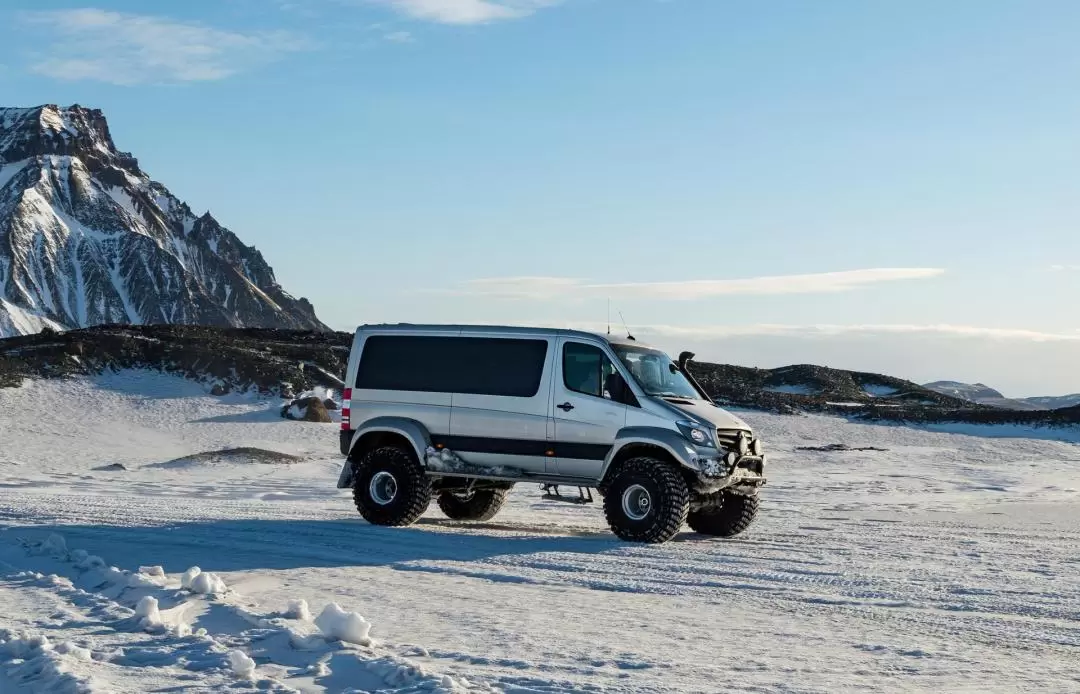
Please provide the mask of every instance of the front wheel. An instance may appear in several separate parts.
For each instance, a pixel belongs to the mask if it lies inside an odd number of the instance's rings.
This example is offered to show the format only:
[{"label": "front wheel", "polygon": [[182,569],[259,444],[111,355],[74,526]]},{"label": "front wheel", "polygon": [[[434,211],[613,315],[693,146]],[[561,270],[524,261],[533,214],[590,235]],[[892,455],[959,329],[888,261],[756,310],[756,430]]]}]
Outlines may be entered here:
[{"label": "front wheel", "polygon": [[483,489],[472,491],[466,494],[449,490],[441,493],[438,499],[438,505],[445,515],[452,520],[477,521],[487,521],[492,519],[502,507],[509,493],[509,489]]},{"label": "front wheel", "polygon": [[689,491],[685,480],[670,464],[658,459],[643,457],[629,460],[621,464],[608,483],[604,485],[604,510],[611,530],[621,539],[634,542],[661,543],[668,541],[677,534],[687,517],[689,506]]},{"label": "front wheel", "polygon": [[370,523],[383,526],[407,526],[417,521],[428,508],[432,496],[431,483],[412,453],[393,446],[373,450],[365,455],[358,466],[354,481],[354,502],[362,517]]},{"label": "front wheel", "polygon": [[756,516],[759,506],[759,498],[757,494],[749,495],[726,491],[716,492],[720,505],[711,507],[707,510],[691,512],[688,517],[688,524],[695,532],[720,537],[730,537],[740,534],[748,528]]}]

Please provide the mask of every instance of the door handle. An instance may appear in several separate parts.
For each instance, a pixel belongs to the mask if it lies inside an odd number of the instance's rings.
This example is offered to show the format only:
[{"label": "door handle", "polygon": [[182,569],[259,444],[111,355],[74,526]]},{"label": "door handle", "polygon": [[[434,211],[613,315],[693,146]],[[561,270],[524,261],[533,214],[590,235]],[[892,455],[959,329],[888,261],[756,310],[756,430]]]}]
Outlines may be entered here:
[{"label": "door handle", "polygon": [[574,405],[570,402],[566,402],[555,407],[561,409],[566,412],[568,412],[574,409]]}]

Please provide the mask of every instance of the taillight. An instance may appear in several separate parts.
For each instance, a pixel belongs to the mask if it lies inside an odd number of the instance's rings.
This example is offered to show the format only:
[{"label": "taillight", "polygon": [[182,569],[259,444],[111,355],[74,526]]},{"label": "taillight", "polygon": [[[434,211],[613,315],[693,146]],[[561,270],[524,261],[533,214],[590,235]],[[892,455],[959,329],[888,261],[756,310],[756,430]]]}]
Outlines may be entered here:
[{"label": "taillight", "polygon": [[350,388],[345,388],[342,395],[341,418],[341,430],[346,431],[351,430],[350,421],[351,399],[352,389]]}]

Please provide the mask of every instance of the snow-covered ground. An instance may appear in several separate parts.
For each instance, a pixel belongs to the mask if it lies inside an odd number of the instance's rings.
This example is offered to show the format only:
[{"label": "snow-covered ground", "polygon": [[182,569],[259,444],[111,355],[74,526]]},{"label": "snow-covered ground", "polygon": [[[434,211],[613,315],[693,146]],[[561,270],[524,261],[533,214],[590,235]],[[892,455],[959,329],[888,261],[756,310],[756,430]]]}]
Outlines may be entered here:
[{"label": "snow-covered ground", "polygon": [[[770,444],[771,471],[759,520],[743,538],[719,542],[686,533],[664,546],[624,545],[607,532],[600,509],[543,501],[535,488],[519,487],[496,520],[481,524],[453,523],[433,510],[414,528],[369,527],[354,511],[347,493],[333,488],[340,467],[335,426],[281,420],[277,403],[236,395],[213,399],[199,385],[156,374],[130,372],[88,380],[29,382],[20,389],[0,390],[0,692],[296,691],[599,692],[1078,691],[1080,683],[1080,431],[968,429],[966,434],[850,423],[842,419],[742,413]],[[889,450],[834,452],[796,451],[833,443]],[[198,455],[245,446],[288,455]]]}]

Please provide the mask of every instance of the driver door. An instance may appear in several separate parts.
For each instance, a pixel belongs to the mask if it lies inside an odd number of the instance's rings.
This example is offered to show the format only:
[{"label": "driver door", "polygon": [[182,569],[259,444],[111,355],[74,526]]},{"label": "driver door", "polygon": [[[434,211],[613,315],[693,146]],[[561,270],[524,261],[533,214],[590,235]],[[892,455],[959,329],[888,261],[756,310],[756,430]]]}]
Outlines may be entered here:
[{"label": "driver door", "polygon": [[619,431],[626,425],[627,405],[611,400],[604,388],[608,376],[616,371],[614,366],[604,351],[597,345],[569,338],[562,338],[559,342],[557,357],[558,368],[552,390],[554,410],[556,467],[559,475],[598,479],[605,459]]}]

